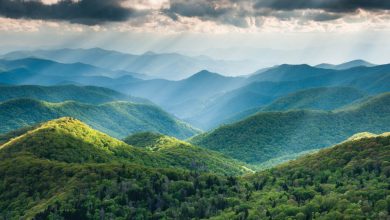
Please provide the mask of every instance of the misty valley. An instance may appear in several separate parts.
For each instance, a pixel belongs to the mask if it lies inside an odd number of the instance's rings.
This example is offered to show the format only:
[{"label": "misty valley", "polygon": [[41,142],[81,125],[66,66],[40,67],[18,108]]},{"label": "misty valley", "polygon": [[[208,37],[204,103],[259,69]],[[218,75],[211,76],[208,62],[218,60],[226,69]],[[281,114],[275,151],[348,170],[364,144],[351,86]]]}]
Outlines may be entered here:
[{"label": "misty valley", "polygon": [[[232,77],[204,70],[199,71],[183,79],[165,79],[158,75],[139,73],[115,62],[142,62],[145,68],[156,65],[157,61],[172,62],[178,58],[163,54],[145,54],[133,59],[131,55],[100,49],[65,49],[61,50],[16,51],[2,55],[0,62],[0,167],[0,219],[9,219],[387,219],[390,206],[390,133],[390,86],[390,64],[377,65],[361,60],[356,60],[338,65],[323,64],[315,66],[283,64],[260,70],[247,75]],[[99,62],[100,66],[94,66],[98,50],[100,58],[113,66]]]},{"label": "misty valley", "polygon": [[95,0],[0,0],[0,220],[349,220],[390,220],[390,0],[384,0]]}]

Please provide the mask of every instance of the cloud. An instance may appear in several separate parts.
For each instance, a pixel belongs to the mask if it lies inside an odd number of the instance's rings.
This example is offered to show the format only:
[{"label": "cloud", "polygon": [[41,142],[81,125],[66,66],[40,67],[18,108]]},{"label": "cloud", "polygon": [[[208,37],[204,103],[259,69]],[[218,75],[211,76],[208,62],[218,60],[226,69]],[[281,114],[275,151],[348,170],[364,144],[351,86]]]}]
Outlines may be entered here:
[{"label": "cloud", "polygon": [[[205,30],[210,30],[210,27],[225,26],[240,29],[262,28],[267,26],[276,26],[281,23],[305,26],[309,24],[314,27],[328,26],[345,22],[365,24],[369,19],[372,25],[374,18],[380,19],[382,23],[389,22],[388,18],[390,6],[390,1],[380,0],[0,0],[0,16],[9,18],[25,20],[64,21],[88,25],[97,25],[108,22],[117,22],[121,25],[129,26],[141,30],[142,28],[183,30],[183,28],[196,29],[201,26],[205,26]],[[362,18],[357,17],[362,15],[362,11],[369,13]]]},{"label": "cloud", "polygon": [[384,0],[292,0],[257,0],[254,5],[254,9],[267,8],[278,10],[285,10],[310,9],[319,9],[331,12],[352,12],[358,9],[371,10],[386,10],[390,9],[390,1]]},{"label": "cloud", "polygon": [[72,0],[68,0],[54,1],[49,4],[46,2],[34,0],[0,0],[0,16],[11,18],[20,19],[20,18],[27,19],[54,20],[59,20],[82,24],[93,25],[108,22],[116,22],[125,21],[132,17],[139,16],[141,12],[127,7],[122,7],[123,0],[80,0],[76,1]]}]

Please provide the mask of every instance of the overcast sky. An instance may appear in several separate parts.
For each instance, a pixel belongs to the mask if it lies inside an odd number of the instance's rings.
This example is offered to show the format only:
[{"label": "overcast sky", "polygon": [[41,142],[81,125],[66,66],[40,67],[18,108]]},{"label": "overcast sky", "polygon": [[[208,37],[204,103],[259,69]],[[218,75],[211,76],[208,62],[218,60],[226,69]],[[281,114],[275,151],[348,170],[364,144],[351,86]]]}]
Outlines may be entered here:
[{"label": "overcast sky", "polygon": [[232,59],[258,59],[266,65],[288,62],[293,63],[310,63],[329,62],[336,63],[359,58],[366,59],[375,63],[388,63],[390,59],[390,1],[383,0],[180,0],[55,0],[0,0],[0,52],[3,53],[11,50],[66,47],[79,48],[99,47],[137,54],[148,51],[165,52],[178,52],[190,55],[207,55],[215,58]]}]

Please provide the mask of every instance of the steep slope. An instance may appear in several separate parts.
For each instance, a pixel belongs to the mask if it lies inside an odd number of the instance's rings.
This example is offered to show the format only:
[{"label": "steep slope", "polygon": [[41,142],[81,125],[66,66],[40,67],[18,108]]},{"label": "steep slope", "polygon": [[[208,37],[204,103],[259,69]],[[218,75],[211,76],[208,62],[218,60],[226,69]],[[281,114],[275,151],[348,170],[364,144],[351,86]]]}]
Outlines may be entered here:
[{"label": "steep slope", "polygon": [[260,110],[263,111],[283,111],[295,109],[302,109],[325,110],[333,110],[352,103],[356,101],[365,97],[363,92],[353,88],[349,87],[326,87],[324,88],[317,88],[304,90],[296,92],[280,98],[265,107]]},{"label": "steep slope", "polygon": [[390,128],[390,117],[388,113],[390,110],[390,93],[385,94],[374,97],[352,108],[344,110],[330,112],[301,110],[297,111],[279,112],[271,112],[259,113],[239,122],[218,128],[213,131],[195,137],[190,141],[197,145],[221,152],[232,157],[249,163],[256,164],[266,161],[272,158],[312,149],[322,148],[339,142],[356,133],[366,131],[376,133],[387,132]]},{"label": "steep slope", "polygon": [[8,218],[41,219],[55,218],[76,219],[114,218],[134,219],[294,219],[311,219],[315,218],[332,219],[387,219],[390,202],[389,190],[390,174],[390,135],[382,135],[350,141],[301,158],[273,169],[242,177],[220,176],[216,175],[161,168],[157,169],[128,163],[109,163],[69,164],[47,159],[43,160],[27,154],[7,153],[0,149],[0,178],[0,215]]},{"label": "steep slope", "polygon": [[124,137],[132,133],[144,131],[151,131],[158,132],[180,138],[187,138],[199,132],[187,124],[175,118],[154,105],[142,104],[121,101],[102,104],[97,105],[80,103],[71,101],[58,103],[52,103],[28,99],[16,99],[0,103],[0,132],[2,133],[26,126],[61,117],[66,116],[77,118],[85,122],[94,128],[119,138]]},{"label": "steep slope", "polygon": [[100,87],[88,86],[65,85],[61,86],[37,86],[33,85],[13,86],[0,86],[0,103],[11,99],[24,98],[28,98],[51,102],[60,102],[73,100],[78,102],[94,104],[98,104],[115,101],[127,101],[139,103],[152,103],[145,99],[129,96],[110,89]]}]

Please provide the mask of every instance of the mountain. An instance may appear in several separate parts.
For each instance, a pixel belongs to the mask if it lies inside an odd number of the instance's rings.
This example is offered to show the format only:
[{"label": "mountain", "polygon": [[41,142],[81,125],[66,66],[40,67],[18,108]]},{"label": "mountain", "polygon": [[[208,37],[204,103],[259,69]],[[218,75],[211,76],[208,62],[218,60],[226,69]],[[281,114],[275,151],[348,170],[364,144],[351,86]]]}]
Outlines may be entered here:
[{"label": "mountain", "polygon": [[[203,108],[195,114],[184,119],[199,127],[205,129],[209,129],[214,128],[221,124],[233,122],[246,117],[259,111],[277,99],[298,92],[302,90],[312,89],[324,87],[349,87],[361,90],[364,94],[374,95],[390,91],[390,65],[382,65],[371,67],[358,67],[346,70],[328,70],[311,67],[307,65],[282,65],[253,76],[248,78],[246,82],[236,89],[223,93],[205,103]],[[214,112],[219,112],[219,114],[214,114]]]},{"label": "mountain", "polygon": [[[239,121],[254,114],[259,112],[276,111],[283,111],[303,109],[320,110],[334,110],[358,102],[363,101],[367,96],[363,91],[350,87],[317,87],[319,88],[304,89],[281,96],[276,93],[276,97],[268,97],[267,102],[259,105],[249,103],[248,107],[241,111],[223,119],[220,123],[224,123],[227,124]],[[257,83],[253,85],[255,89],[258,86],[264,85],[264,83]],[[283,94],[283,82],[279,88]],[[261,97],[261,94],[257,94],[258,97]],[[242,96],[241,100],[243,100]]]},{"label": "mountain", "polygon": [[45,85],[68,84],[72,83],[77,84],[104,86],[110,87],[118,84],[140,81],[140,79],[136,78],[133,73],[122,71],[115,71],[104,69],[81,63],[74,63],[68,64],[60,63],[48,60],[33,58],[24,58],[26,59],[12,60],[0,60],[0,68],[4,68],[0,75],[0,82],[7,84],[26,84]]},{"label": "mountain", "polygon": [[[4,154],[15,154],[21,152],[33,155],[38,158],[46,159],[70,163],[104,163],[116,161],[123,163],[137,163],[145,166],[160,167],[172,167],[190,169],[195,170],[229,174],[230,173],[235,174],[251,171],[247,168],[227,157],[215,152],[193,146],[188,143],[178,140],[172,137],[164,136],[150,140],[158,150],[136,147],[127,144],[98,131],[94,130],[80,121],[72,118],[65,117],[40,124],[27,130],[18,136],[8,139],[0,148]],[[144,139],[149,136],[143,135]],[[129,141],[132,137],[127,138]]]},{"label": "mountain", "polygon": [[108,102],[119,101],[126,101],[138,103],[146,103],[151,104],[151,102],[145,99],[129,96],[107,88],[90,86],[62,85],[64,86],[40,86],[32,85],[10,86],[0,86],[0,103],[11,99],[26,98],[36,99],[49,102],[60,102],[73,100],[79,102],[93,104],[100,104]]},{"label": "mountain", "polygon": [[74,117],[83,121],[94,128],[113,136],[121,138],[133,133],[144,131],[150,131],[157,132],[181,138],[187,138],[200,132],[187,124],[175,118],[154,105],[119,101],[95,105],[82,103],[71,101],[56,103],[45,102],[32,99],[16,99],[0,103],[0,121],[3,121],[0,125],[0,133],[4,133],[15,129],[53,119],[66,116]]},{"label": "mountain", "polygon": [[92,65],[98,67],[115,71],[123,71],[135,73],[140,73],[145,74],[141,76],[133,75],[138,78],[146,79],[151,76],[155,78],[161,78],[173,80],[178,80],[186,78],[190,76],[195,72],[199,72],[203,69],[207,69],[216,72],[222,72],[227,74],[242,75],[255,70],[249,65],[247,65],[247,61],[221,60],[215,60],[205,56],[199,56],[193,57],[175,53],[158,53],[148,52],[139,55],[122,53],[115,51],[106,50],[99,48],[93,48],[89,49],[69,49],[47,50],[23,51],[17,51],[11,52],[2,56],[3,59],[9,59],[14,60],[35,57],[33,58],[48,59],[63,63],[75,63],[79,62]]},{"label": "mountain", "polygon": [[[193,146],[187,143],[172,139],[157,151],[132,146],[108,136],[91,128],[79,121],[71,118],[61,118],[52,121],[46,122],[0,146],[0,164],[2,181],[0,189],[0,215],[13,218],[19,216],[28,219],[44,211],[52,205],[61,204],[61,200],[73,197],[74,190],[81,189],[85,186],[96,187],[100,185],[97,181],[114,178],[123,188],[127,193],[123,193],[136,201],[146,200],[145,190],[149,190],[150,195],[158,199],[158,194],[168,190],[171,197],[175,192],[174,188],[183,189],[178,193],[186,197],[196,192],[191,191],[193,180],[197,179],[201,186],[199,193],[207,192],[203,185],[208,178],[218,178],[215,174],[219,172],[223,174],[238,174],[246,172],[238,163],[217,153]],[[16,186],[8,190],[3,189],[9,184]],[[26,175],[22,174],[26,169],[32,169]],[[140,208],[146,203],[133,204]],[[19,175],[24,176],[25,181],[21,182]],[[9,165],[16,162],[11,168]],[[203,174],[207,171],[212,174]],[[190,191],[184,192],[185,188]],[[199,187],[195,185],[194,190]],[[151,184],[143,184],[147,182]]]},{"label": "mountain", "polygon": [[269,69],[265,71],[262,70],[261,72],[253,75],[248,78],[248,81],[252,82],[257,81],[270,81],[274,82],[285,81],[296,81],[301,80],[312,77],[320,76],[333,72],[330,70],[312,67],[306,64],[298,65],[294,65],[284,64]]},{"label": "mountain", "polygon": [[[30,132],[31,138],[24,136],[13,140],[0,149],[0,197],[0,215],[9,218],[40,219],[56,218],[75,219],[117,218],[134,219],[284,219],[292,218],[299,219],[323,218],[328,219],[386,219],[390,202],[389,194],[390,170],[389,164],[390,148],[390,135],[386,134],[348,141],[317,153],[311,154],[272,169],[241,177],[216,175],[212,173],[192,172],[185,169],[170,169],[161,164],[160,158],[153,156],[159,152],[147,151],[142,146],[133,147],[103,135],[97,134],[80,124],[69,119],[59,119]],[[58,139],[61,135],[70,136],[74,138],[81,137],[78,141],[83,141],[82,149],[100,150],[99,141],[92,141],[95,137],[107,142],[118,143],[117,148],[148,154],[157,162],[152,166],[128,162],[107,162],[91,163],[87,161],[72,163],[63,162],[56,160],[57,154],[45,154],[45,152],[68,152],[62,156],[71,155],[72,151],[67,149],[79,149],[71,143],[65,144]],[[114,148],[103,145],[105,153]],[[157,135],[142,134],[153,139]],[[74,127],[79,128],[76,133],[71,131]],[[42,143],[38,149],[35,143]],[[42,139],[45,135],[50,139]],[[86,151],[82,155],[89,155]]]},{"label": "mountain", "polygon": [[[259,172],[248,179],[254,186],[248,202],[244,203],[247,207],[248,219],[287,219],[291,218],[300,219],[387,219],[390,202],[389,192],[390,170],[389,162],[390,154],[390,137],[389,132],[381,135],[346,142],[300,158],[296,160],[264,172]],[[232,212],[225,212],[222,218],[231,219],[236,215]],[[259,205],[263,208],[258,210]]]},{"label": "mountain", "polygon": [[340,142],[353,134],[365,131],[376,133],[387,132],[390,128],[390,118],[388,112],[390,112],[390,93],[386,93],[372,98],[343,110],[327,111],[319,111],[301,110],[282,112],[261,112],[241,121],[231,124],[222,126],[212,131],[197,136],[191,139],[191,143],[203,147],[214,150],[251,164],[259,164],[273,158],[308,150],[322,148]]},{"label": "mountain", "polygon": [[206,130],[214,128],[221,124],[230,123],[246,117],[260,111],[290,110],[293,109],[304,109],[331,110],[351,103],[363,97],[364,92],[351,87],[322,87],[309,89],[305,89],[306,85],[293,82],[256,82],[225,93],[217,97],[206,104],[202,111],[198,111],[195,115],[189,118],[185,118],[185,120],[198,127]]},{"label": "mountain", "polygon": [[286,96],[279,98],[270,104],[260,110],[263,111],[283,111],[297,109],[327,110],[334,110],[343,106],[348,105],[365,97],[365,94],[361,91],[357,89],[350,87],[320,87],[322,88],[317,88],[298,91],[290,94]]},{"label": "mountain", "polygon": [[[358,89],[367,89],[372,84],[367,82],[366,80],[370,80],[375,81],[379,78],[384,77],[388,78],[389,74],[390,66],[389,64],[375,66],[371,67],[359,66],[354,68],[343,70],[323,69],[314,67],[307,65],[289,65],[285,64],[270,69],[262,73],[254,75],[248,78],[248,83],[259,82],[264,82],[268,81],[273,82],[279,82],[294,83],[298,84],[302,87],[337,86],[359,86]],[[379,92],[374,88],[369,88],[374,92]],[[367,84],[365,86],[363,82]]]},{"label": "mountain", "polygon": [[257,91],[248,90],[239,88],[225,93],[205,103],[202,109],[196,112],[185,120],[198,127],[206,130],[214,128],[230,119],[234,115],[240,112],[257,107],[264,106],[276,98],[257,93]]},{"label": "mountain", "polygon": [[22,58],[24,59],[8,60],[4,59],[0,60],[0,67],[7,70],[21,68],[27,69],[32,72],[42,74],[40,75],[57,76],[104,76],[113,78],[114,77],[118,77],[126,75],[131,76],[135,78],[138,77],[143,78],[143,75],[124,71],[118,71],[102,68],[87,64],[81,63],[77,61],[73,63],[64,63],[56,62],[49,59],[51,58],[46,59],[32,58]]},{"label": "mountain", "polygon": [[141,82],[134,83],[130,85],[125,85],[122,87],[117,87],[117,89],[127,94],[131,94],[135,96],[143,97],[149,99],[163,108],[181,118],[189,117],[203,108],[204,104],[218,94],[237,88],[246,80],[242,77],[229,77],[203,70],[185,79],[177,81],[161,80],[148,80]]},{"label": "mountain", "polygon": [[329,69],[342,70],[348,69],[361,66],[370,67],[372,67],[376,65],[371,63],[370,63],[364,60],[353,60],[348,62],[336,65],[324,63],[314,66],[316,67],[325,69]]}]

